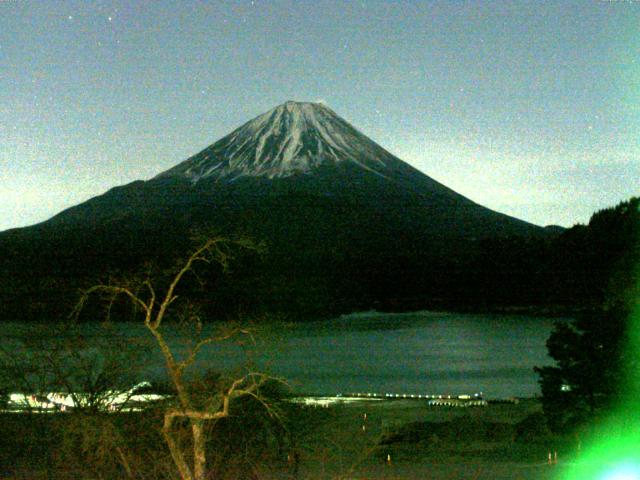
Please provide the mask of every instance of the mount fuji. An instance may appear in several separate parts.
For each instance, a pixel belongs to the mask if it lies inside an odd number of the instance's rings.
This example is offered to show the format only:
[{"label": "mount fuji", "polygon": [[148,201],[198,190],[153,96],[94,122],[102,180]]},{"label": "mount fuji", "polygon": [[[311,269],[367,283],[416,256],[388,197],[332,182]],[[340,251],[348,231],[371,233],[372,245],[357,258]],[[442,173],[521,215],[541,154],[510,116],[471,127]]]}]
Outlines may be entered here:
[{"label": "mount fuji", "polygon": [[545,229],[480,206],[403,162],[349,124],[324,104],[289,101],[249,121],[199,153],[146,181],[138,181],[116,188],[62,212],[47,221],[34,226],[0,233],[0,248],[9,254],[1,261],[3,276],[24,277],[24,269],[71,286],[106,271],[132,268],[147,259],[156,260],[185,253],[188,249],[189,232],[196,230],[217,231],[225,234],[249,236],[268,243],[267,260],[245,276],[261,286],[244,295],[283,311],[293,303],[332,305],[332,311],[372,307],[391,298],[429,298],[464,295],[460,282],[480,242],[489,238],[547,236]]},{"label": "mount fuji", "polygon": [[323,104],[305,103],[289,101],[248,122],[202,152],[155,178],[183,177],[195,182],[211,177],[231,181],[242,176],[274,178],[283,178],[298,174],[311,174],[313,170],[324,164],[352,163],[367,171],[384,176],[385,171],[398,166],[398,160],[359,132]]}]

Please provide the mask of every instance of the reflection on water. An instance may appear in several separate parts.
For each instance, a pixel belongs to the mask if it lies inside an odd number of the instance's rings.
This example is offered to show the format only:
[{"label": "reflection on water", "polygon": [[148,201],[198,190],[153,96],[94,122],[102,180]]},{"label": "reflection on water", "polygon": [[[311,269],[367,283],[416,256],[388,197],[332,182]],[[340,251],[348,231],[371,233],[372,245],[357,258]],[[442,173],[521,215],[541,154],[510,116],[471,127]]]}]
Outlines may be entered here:
[{"label": "reflection on water", "polygon": [[[287,379],[295,391],[329,395],[343,392],[369,391],[411,393],[424,395],[481,392],[487,397],[531,396],[540,393],[533,367],[552,363],[546,352],[545,344],[555,320],[519,316],[454,314],[425,312],[406,314],[383,314],[368,312],[342,316],[334,320],[276,327],[256,334],[256,344],[239,346],[230,341],[202,350],[195,369],[228,370],[241,369],[249,362],[252,367]],[[140,324],[116,324],[105,330],[96,323],[80,327],[86,342],[111,336],[116,337],[114,348],[122,349],[126,344],[137,350],[150,336]],[[32,339],[39,337],[40,349],[48,341],[55,343],[60,337],[46,339],[49,328],[15,323],[4,324],[0,337],[0,346],[20,344],[35,345]],[[162,379],[164,374],[162,359],[153,347],[148,352],[141,375],[150,380]],[[188,349],[188,334],[167,324],[165,333],[173,347],[183,352]]]}]

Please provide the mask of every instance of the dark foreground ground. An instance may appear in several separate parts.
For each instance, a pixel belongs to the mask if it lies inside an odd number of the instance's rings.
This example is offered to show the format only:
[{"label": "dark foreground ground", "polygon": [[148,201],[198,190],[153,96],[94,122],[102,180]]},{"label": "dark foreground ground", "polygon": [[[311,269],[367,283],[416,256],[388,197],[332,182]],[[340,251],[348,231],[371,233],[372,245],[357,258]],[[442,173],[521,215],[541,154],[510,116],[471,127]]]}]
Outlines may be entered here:
[{"label": "dark foreground ground", "polygon": [[[311,445],[316,447],[308,453],[314,457],[300,463],[301,478],[406,479],[551,479],[556,477],[573,445],[565,440],[553,438],[546,430],[539,403],[535,400],[524,400],[516,404],[491,404],[485,407],[456,408],[446,407],[428,407],[421,401],[404,400],[398,401],[361,402],[329,408],[329,421],[319,428]],[[557,463],[548,464],[548,453],[558,453]],[[324,443],[326,458],[321,457],[317,448]]]},{"label": "dark foreground ground", "polygon": [[[531,399],[514,404],[491,404],[485,407],[458,408],[452,407],[428,407],[425,402],[413,400],[368,401],[302,408],[295,429],[295,442],[268,454],[260,453],[268,469],[255,460],[252,468],[225,472],[219,469],[217,478],[280,479],[548,479],[557,478],[569,462],[575,443],[572,439],[559,439],[551,436],[545,428],[538,401]],[[158,431],[157,418],[151,417],[145,432],[129,432],[132,416],[121,429],[111,430],[98,422],[64,427],[67,431],[75,427],[74,435],[61,435],[61,415],[34,415],[4,414],[0,416],[2,432],[0,439],[0,478],[175,478]],[[131,475],[117,465],[120,446],[133,466]],[[76,453],[92,465],[81,467],[77,462]],[[548,463],[549,452],[558,454],[557,463]],[[251,425],[243,425],[245,434],[251,430]],[[229,462],[229,456],[212,462]],[[136,463],[145,467],[136,469]]]}]

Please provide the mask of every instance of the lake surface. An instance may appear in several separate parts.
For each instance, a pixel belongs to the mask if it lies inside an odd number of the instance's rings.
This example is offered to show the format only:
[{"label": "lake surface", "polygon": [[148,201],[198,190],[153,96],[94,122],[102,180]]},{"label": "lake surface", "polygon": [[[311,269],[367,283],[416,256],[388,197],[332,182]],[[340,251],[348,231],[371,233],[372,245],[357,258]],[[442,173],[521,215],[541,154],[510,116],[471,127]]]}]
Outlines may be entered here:
[{"label": "lake surface", "polygon": [[[296,392],[330,395],[345,393],[469,394],[483,392],[487,398],[538,395],[539,389],[533,367],[553,364],[547,353],[545,343],[556,320],[512,315],[484,315],[424,312],[405,314],[382,314],[373,312],[347,315],[332,320],[274,327],[256,331],[254,345],[247,341],[243,347],[231,341],[202,349],[195,369],[229,370],[240,369],[249,362],[255,368],[286,378]],[[115,349],[144,352],[144,366],[135,374],[142,379],[161,379],[164,372],[162,360],[152,343],[147,351],[140,347],[150,336],[141,324],[113,324],[106,329],[97,324],[82,325],[80,330],[87,344],[106,342]],[[0,345],[6,350],[12,348],[41,349],[60,340],[61,332],[49,337],[51,328],[18,323],[4,324],[0,336]],[[171,345],[182,354],[187,351],[189,334],[167,323],[166,334]]]}]

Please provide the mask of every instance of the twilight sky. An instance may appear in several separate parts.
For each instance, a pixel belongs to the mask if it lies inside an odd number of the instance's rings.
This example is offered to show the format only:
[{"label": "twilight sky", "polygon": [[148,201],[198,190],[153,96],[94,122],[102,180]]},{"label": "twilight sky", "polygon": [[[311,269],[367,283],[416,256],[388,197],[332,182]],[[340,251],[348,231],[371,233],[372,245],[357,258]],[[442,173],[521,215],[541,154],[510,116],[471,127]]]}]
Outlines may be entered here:
[{"label": "twilight sky", "polygon": [[206,147],[242,123],[287,100],[325,101],[333,110],[378,143],[423,172],[478,203],[537,224],[569,225],[587,221],[592,212],[640,193],[640,0],[375,1],[275,0],[218,1],[0,0],[0,230],[36,223],[115,186],[153,176]]}]

